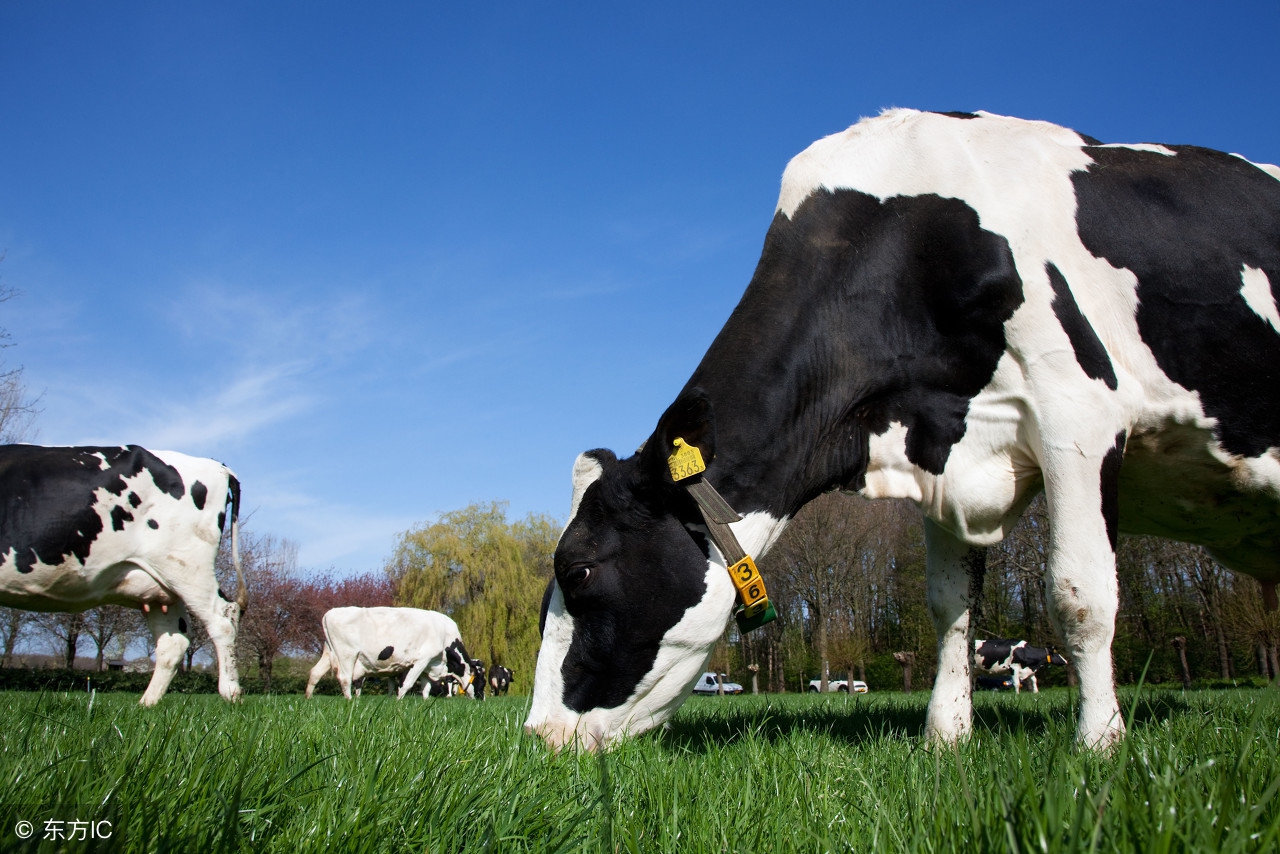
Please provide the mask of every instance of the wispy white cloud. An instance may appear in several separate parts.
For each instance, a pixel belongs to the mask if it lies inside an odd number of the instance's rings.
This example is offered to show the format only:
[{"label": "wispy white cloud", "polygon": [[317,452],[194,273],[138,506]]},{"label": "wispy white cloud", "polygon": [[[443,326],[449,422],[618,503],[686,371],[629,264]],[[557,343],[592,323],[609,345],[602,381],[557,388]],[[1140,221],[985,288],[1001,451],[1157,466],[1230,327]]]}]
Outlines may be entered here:
[{"label": "wispy white cloud", "polygon": [[193,398],[167,404],[139,427],[140,435],[154,447],[180,448],[222,447],[301,414],[315,403],[316,394],[298,381],[307,368],[305,363],[295,362],[269,366],[232,378],[229,384]]}]

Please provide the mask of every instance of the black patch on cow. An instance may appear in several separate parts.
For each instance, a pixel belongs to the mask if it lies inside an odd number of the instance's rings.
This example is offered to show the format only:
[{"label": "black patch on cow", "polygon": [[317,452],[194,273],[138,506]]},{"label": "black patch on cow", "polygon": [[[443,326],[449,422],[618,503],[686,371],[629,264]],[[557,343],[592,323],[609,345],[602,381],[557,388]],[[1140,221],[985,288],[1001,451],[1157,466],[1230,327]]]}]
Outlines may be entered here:
[{"label": "black patch on cow", "polygon": [[160,524],[156,520],[152,519],[148,519],[147,522],[148,527],[154,530],[158,530]]},{"label": "black patch on cow", "polygon": [[1046,648],[1041,648],[1025,645],[1014,649],[1012,661],[1023,667],[1036,671],[1050,664],[1051,651]]},{"label": "black patch on cow", "polygon": [[978,114],[970,112],[958,111],[934,111],[936,114],[958,119],[976,119],[981,118]]},{"label": "black patch on cow", "polygon": [[116,531],[123,531],[125,527],[126,522],[133,521],[134,517],[124,506],[118,505],[113,507],[110,514],[112,522],[112,529]]},{"label": "black patch on cow", "polygon": [[1090,252],[1116,267],[1130,270],[1137,278],[1137,327],[1164,374],[1183,387],[1198,392],[1205,413],[1216,420],[1215,435],[1226,452],[1253,458],[1280,444],[1280,406],[1275,405],[1276,366],[1280,364],[1280,334],[1247,305],[1241,293],[1244,266],[1262,270],[1270,281],[1273,299],[1280,280],[1280,182],[1239,157],[1193,146],[1169,146],[1177,156],[1125,148],[1091,147],[1086,149],[1096,164],[1072,174],[1077,198],[1077,223],[1081,239]]},{"label": "black patch on cow", "polygon": [[1045,268],[1055,296],[1052,303],[1054,313],[1069,339],[1078,363],[1086,375],[1093,379],[1102,381],[1113,391],[1119,386],[1110,358],[1092,326],[1079,308],[1065,278],[1053,263],[1047,261]]},{"label": "black patch on cow", "polygon": [[548,583],[545,589],[541,604],[539,620],[539,635],[542,636],[545,631],[545,623],[550,603],[554,589],[555,582],[553,578]]},{"label": "black patch on cow", "polygon": [[179,629],[180,633],[185,634],[188,632],[188,625],[186,619],[179,617]]},{"label": "black patch on cow", "polygon": [[190,495],[195,507],[199,510],[203,510],[204,508],[208,493],[208,489],[201,481],[197,480],[192,484],[190,491]]},{"label": "black patch on cow", "polygon": [[140,497],[136,493],[131,491],[128,496],[128,501],[131,507],[137,509],[141,505],[142,501]]},{"label": "black patch on cow", "polygon": [[1013,648],[1014,641],[1000,639],[991,639],[980,642],[975,649],[975,653],[979,660],[980,666],[985,670],[989,670],[995,665],[1008,659]]},{"label": "black patch on cow", "polygon": [[1116,551],[1119,527],[1119,481],[1127,435],[1122,431],[1116,435],[1114,446],[1106,452],[1101,465],[1100,476],[1101,510],[1106,526],[1109,540],[1113,554]]},{"label": "black patch on cow", "polygon": [[470,658],[461,639],[457,639],[445,649],[445,661],[448,671],[462,680],[467,676]]},{"label": "black patch on cow", "polygon": [[[740,513],[762,508],[777,516],[790,516],[807,501],[836,485],[861,488],[867,464],[869,435],[884,433],[895,420],[907,427],[906,452],[910,461],[931,473],[941,473],[954,445],[964,436],[969,402],[989,383],[1006,348],[1004,324],[1025,299],[1007,239],[981,227],[977,213],[961,200],[930,195],[881,199],[853,190],[817,190],[790,216],[776,214],[752,283],[681,394],[701,388],[715,404],[718,454],[714,484]],[[760,496],[773,496],[777,506],[761,506]]]},{"label": "black patch on cow", "polygon": [[219,531],[224,531],[226,512],[224,508],[224,511],[220,512],[217,518],[217,526]]},{"label": "black patch on cow", "polygon": [[384,661],[391,657],[394,651],[394,646],[389,645],[381,650],[377,657],[377,661]]},{"label": "black patch on cow", "polygon": [[[0,447],[0,556],[13,550],[15,565],[19,572],[30,572],[37,562],[55,566],[73,557],[83,565],[104,525],[97,511],[97,490],[102,490],[126,503],[127,480],[147,471],[157,490],[179,500],[185,493],[181,473],[141,447],[50,447],[11,445]],[[113,527],[129,520],[116,515],[114,508],[110,511]]]}]

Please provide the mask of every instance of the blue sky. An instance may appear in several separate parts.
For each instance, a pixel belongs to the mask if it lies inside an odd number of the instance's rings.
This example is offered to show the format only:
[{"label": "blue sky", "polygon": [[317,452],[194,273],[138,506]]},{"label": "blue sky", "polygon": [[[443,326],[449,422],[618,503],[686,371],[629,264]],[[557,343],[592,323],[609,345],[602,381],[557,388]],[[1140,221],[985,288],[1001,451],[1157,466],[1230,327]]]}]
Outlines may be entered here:
[{"label": "blue sky", "polygon": [[342,575],[380,569],[401,530],[477,501],[508,500],[511,516],[567,513],[572,458],[587,447],[634,450],[686,379],[751,278],[787,160],[810,142],[890,106],[999,112],[1059,122],[1107,141],[1195,143],[1280,162],[1280,3],[644,3],[616,11],[585,3],[0,2],[0,283],[22,294],[0,306],[0,322],[18,345],[2,354],[43,397],[35,440],[48,444],[135,443],[223,459],[241,476],[252,530],[296,540],[303,567]]}]

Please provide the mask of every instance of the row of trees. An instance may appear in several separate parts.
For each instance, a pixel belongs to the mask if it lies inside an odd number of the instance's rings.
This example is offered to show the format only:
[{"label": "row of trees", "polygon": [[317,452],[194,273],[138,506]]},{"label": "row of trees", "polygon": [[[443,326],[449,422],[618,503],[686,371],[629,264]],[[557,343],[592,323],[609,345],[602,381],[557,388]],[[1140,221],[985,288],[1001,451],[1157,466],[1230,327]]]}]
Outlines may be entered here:
[{"label": "row of trees", "polygon": [[[735,668],[758,662],[771,691],[799,685],[803,678],[817,678],[829,668],[863,679],[872,671],[874,685],[892,688],[900,677],[893,653],[912,653],[917,675],[931,677],[936,661],[936,638],[925,608],[925,557],[919,512],[902,502],[873,502],[835,493],[819,498],[804,509],[760,564],[780,619],[745,638],[731,631],[720,654],[723,664]],[[1145,671],[1149,681],[1162,682],[1190,678],[1232,680],[1252,675],[1273,680],[1280,671],[1280,615],[1265,613],[1257,581],[1225,571],[1201,548],[1158,538],[1122,536],[1117,557],[1121,602],[1113,649],[1118,680],[1135,683]],[[1048,544],[1048,517],[1043,497],[1036,500],[1012,533],[988,552],[982,607],[976,617],[976,637],[1022,638],[1049,647],[1058,641],[1047,611],[1044,576]],[[1071,674],[1050,670],[1040,681],[1067,681]]]},{"label": "row of trees", "polygon": [[[923,530],[918,510],[904,502],[876,502],[832,492],[804,508],[760,565],[780,618],[760,630],[741,636],[731,624],[713,657],[712,666],[743,678],[755,664],[765,691],[795,690],[832,672],[868,680],[878,690],[901,685],[903,660],[913,662],[918,685],[929,683],[936,663],[936,636],[926,610]],[[1113,647],[1118,680],[1166,682],[1189,678],[1230,680],[1253,676],[1273,680],[1280,671],[1280,615],[1264,613],[1257,581],[1222,570],[1201,548],[1150,537],[1122,537],[1118,556],[1121,608]],[[552,573],[552,558],[560,525],[539,514],[509,523],[502,503],[470,506],[403,534],[386,568],[399,604],[445,611],[456,619],[472,654],[531,674],[538,647],[537,625],[541,596]],[[1036,500],[1015,530],[999,545],[990,549],[976,636],[1022,638],[1047,647],[1058,642],[1045,604],[1044,573],[1048,544],[1048,519],[1043,498]],[[1066,683],[1072,674],[1055,669],[1042,675],[1042,683]]]}]

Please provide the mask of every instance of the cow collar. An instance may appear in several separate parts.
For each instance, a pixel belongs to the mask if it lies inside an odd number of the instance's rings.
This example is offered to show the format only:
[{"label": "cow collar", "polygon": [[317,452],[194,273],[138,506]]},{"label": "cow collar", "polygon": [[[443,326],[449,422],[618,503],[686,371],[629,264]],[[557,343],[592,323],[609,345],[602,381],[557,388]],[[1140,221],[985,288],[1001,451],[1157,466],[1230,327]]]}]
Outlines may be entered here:
[{"label": "cow collar", "polygon": [[725,559],[727,569],[737,592],[738,604],[734,616],[741,632],[746,633],[777,618],[776,610],[768,597],[764,582],[751,556],[743,550],[729,524],[742,518],[715,489],[703,475],[706,467],[700,450],[678,437],[673,442],[674,449],[668,458],[668,464],[673,480],[684,486],[699,508],[711,538]]}]

